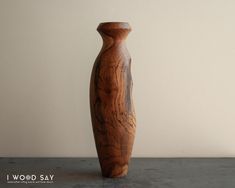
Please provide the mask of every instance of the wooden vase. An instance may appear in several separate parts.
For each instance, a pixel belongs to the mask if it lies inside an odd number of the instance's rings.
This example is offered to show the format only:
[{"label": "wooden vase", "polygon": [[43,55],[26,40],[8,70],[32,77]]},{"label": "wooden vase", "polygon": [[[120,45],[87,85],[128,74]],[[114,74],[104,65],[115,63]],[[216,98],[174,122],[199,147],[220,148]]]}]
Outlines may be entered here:
[{"label": "wooden vase", "polygon": [[121,177],[126,175],[128,171],[128,165],[132,150],[134,140],[136,125],[135,114],[132,99],[132,79],[130,70],[131,68],[131,59],[125,44],[125,39],[131,30],[129,23],[119,22],[108,22],[99,24],[97,31],[101,34],[103,41],[103,46],[94,64],[91,76],[90,87],[90,104],[92,124],[96,146],[103,177]]}]

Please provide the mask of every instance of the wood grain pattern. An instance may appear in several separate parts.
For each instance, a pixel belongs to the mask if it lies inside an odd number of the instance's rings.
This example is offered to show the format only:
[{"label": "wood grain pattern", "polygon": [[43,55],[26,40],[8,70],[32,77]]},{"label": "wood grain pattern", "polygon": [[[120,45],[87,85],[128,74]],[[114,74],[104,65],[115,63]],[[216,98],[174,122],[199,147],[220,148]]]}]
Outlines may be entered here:
[{"label": "wood grain pattern", "polygon": [[120,22],[109,22],[105,23],[101,23],[97,29],[103,39],[103,46],[94,64],[91,77],[90,86],[90,105],[93,130],[98,155],[103,176],[108,177],[121,177],[126,175],[128,171],[128,165],[132,150],[134,140],[136,124],[135,115],[132,98],[132,81],[130,69],[131,69],[131,59],[125,44],[125,39],[131,30],[131,29],[128,23]]}]

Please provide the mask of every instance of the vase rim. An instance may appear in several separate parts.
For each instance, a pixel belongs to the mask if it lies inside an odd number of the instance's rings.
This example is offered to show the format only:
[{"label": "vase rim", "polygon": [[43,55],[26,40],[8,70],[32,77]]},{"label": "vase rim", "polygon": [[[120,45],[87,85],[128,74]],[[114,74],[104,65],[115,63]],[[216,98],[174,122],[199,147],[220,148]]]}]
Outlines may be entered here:
[{"label": "vase rim", "polygon": [[98,25],[97,30],[101,30],[105,29],[105,30],[120,29],[131,30],[130,24],[127,22],[102,22]]}]

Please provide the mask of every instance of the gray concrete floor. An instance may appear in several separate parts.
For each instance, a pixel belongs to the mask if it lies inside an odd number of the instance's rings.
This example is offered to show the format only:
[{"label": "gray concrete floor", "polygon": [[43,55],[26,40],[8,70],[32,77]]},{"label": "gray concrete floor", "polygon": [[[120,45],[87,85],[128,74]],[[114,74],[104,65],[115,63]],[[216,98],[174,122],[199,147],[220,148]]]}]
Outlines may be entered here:
[{"label": "gray concrete floor", "polygon": [[[0,188],[43,188],[92,188],[96,187],[115,188],[235,188],[235,158],[204,159],[192,158],[175,158],[170,159],[164,158],[135,158],[131,160],[128,177],[118,179],[102,178],[100,171],[98,160],[94,158],[0,158]],[[7,183],[7,174],[10,175],[17,174],[30,175],[34,174],[38,177],[42,174],[45,179],[45,175],[53,174],[55,176],[53,182],[38,182],[34,181],[34,183],[27,181],[28,184],[22,183]]]}]

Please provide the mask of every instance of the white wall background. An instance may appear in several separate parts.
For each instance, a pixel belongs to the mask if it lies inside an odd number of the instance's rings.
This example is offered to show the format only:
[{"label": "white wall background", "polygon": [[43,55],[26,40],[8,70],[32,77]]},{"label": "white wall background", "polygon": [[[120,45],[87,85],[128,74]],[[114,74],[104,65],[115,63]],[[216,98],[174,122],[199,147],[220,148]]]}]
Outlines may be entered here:
[{"label": "white wall background", "polygon": [[89,111],[89,79],[93,63],[102,45],[101,39],[96,29],[99,22],[110,21],[126,21],[130,23],[133,29],[128,38],[127,44],[133,60],[132,67],[132,72],[134,84],[133,92],[137,116],[137,133],[133,153],[134,157],[204,157],[235,156],[235,26],[235,1],[231,0],[128,0],[20,0],[0,0],[0,156],[96,156]]}]

